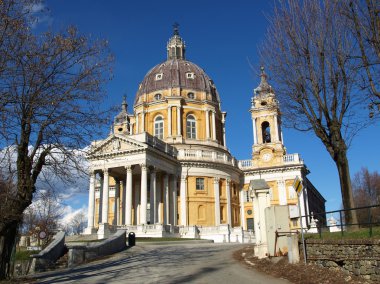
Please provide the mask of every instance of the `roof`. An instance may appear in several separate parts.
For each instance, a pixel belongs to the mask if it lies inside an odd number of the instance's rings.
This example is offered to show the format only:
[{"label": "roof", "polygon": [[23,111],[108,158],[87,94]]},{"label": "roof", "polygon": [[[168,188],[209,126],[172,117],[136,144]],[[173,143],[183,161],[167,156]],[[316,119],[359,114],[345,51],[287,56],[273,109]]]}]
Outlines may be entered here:
[{"label": "roof", "polygon": [[267,183],[264,179],[254,179],[256,180],[251,180],[250,183],[250,188],[254,190],[267,189],[269,189],[270,188]]},{"label": "roof", "polygon": [[185,59],[170,59],[153,67],[145,76],[136,94],[135,100],[135,104],[139,102],[139,98],[145,94],[148,94],[157,91],[179,87],[182,89],[187,89],[197,91],[203,91],[211,95],[212,101],[219,103],[220,101],[218,93],[213,82],[205,72],[204,70],[197,65]]}]

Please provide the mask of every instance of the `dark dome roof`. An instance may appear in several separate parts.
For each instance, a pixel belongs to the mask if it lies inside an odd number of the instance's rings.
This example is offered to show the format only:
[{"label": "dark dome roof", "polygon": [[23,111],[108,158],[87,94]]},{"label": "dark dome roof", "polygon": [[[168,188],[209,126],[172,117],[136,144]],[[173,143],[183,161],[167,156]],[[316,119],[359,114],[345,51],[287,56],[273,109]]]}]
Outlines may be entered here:
[{"label": "dark dome roof", "polygon": [[135,98],[135,103],[137,103],[140,96],[156,91],[179,87],[183,89],[189,89],[197,91],[203,91],[211,95],[212,101],[220,103],[220,100],[215,85],[202,68],[191,62],[183,59],[170,59],[153,67],[146,75],[140,85]]}]

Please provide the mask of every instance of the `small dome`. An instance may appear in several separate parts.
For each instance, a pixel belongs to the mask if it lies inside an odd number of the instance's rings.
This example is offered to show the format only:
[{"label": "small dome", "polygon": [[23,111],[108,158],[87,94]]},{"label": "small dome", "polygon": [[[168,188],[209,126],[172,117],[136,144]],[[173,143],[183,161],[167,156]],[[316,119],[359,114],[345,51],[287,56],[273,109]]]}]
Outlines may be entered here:
[{"label": "small dome", "polygon": [[211,94],[212,101],[219,103],[220,101],[216,88],[213,82],[204,71],[204,70],[192,62],[182,59],[170,59],[155,66],[145,76],[137,92],[135,99],[135,104],[139,102],[139,98],[145,94],[148,94],[156,91],[179,87],[182,89],[186,89],[206,92],[206,94]]}]

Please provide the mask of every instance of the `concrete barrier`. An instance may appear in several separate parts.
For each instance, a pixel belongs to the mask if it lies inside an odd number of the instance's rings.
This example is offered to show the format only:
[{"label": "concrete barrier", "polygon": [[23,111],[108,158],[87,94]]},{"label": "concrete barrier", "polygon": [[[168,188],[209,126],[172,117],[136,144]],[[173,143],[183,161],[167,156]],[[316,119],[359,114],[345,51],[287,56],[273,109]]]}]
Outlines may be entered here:
[{"label": "concrete barrier", "polygon": [[104,240],[97,244],[92,244],[87,246],[85,245],[67,245],[68,251],[69,249],[68,256],[68,267],[72,267],[79,264],[89,261],[101,256],[111,255],[111,254],[122,251],[126,248],[126,230],[118,230],[115,234],[110,236],[108,239]]},{"label": "concrete barrier", "polygon": [[44,249],[37,254],[31,255],[31,258],[33,258],[29,273],[30,274],[37,272],[41,272],[45,271],[50,268],[54,267],[55,262],[64,254],[65,248],[65,232],[62,231],[57,233],[54,237],[53,241]]}]

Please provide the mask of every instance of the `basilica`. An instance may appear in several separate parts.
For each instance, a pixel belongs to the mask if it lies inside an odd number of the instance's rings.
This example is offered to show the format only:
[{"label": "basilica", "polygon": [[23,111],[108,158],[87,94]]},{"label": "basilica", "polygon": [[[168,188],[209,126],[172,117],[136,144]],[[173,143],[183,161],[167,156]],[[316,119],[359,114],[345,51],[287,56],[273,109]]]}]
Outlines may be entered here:
[{"label": "basilica", "polygon": [[[313,212],[324,212],[325,200],[307,178],[309,171],[299,155],[286,153],[282,135],[280,106],[274,91],[268,82],[266,73],[262,67],[260,82],[247,106],[251,116],[253,133],[252,158],[245,160],[237,161],[227,148],[226,141],[227,130],[225,126],[227,114],[221,108],[221,98],[214,83],[201,67],[186,59],[185,53],[186,49],[185,43],[179,34],[177,26],[167,44],[167,60],[155,66],[147,73],[138,87],[131,113],[124,97],[120,112],[114,119],[111,133],[103,140],[93,141],[87,157],[90,165],[90,177],[87,234],[98,234],[99,238],[105,237],[118,228],[124,228],[138,236],[155,237],[177,237],[211,239],[217,242],[256,242],[260,236],[256,233],[263,228],[259,215],[265,206],[276,205],[287,205],[289,209],[289,228],[308,227],[309,219],[300,217]],[[295,178],[302,180],[303,190],[298,197],[293,186]]]}]

